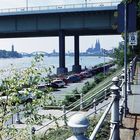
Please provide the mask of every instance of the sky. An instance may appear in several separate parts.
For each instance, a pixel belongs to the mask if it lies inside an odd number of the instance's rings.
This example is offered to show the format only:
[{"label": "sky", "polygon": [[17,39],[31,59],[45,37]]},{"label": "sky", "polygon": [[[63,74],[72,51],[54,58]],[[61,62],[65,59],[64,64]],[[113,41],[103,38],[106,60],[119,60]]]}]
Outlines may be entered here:
[{"label": "sky", "polygon": [[[7,50],[11,50],[11,46],[14,45],[16,51],[21,52],[25,52],[32,53],[30,52],[40,51],[51,52],[55,49],[58,53],[59,48],[58,43],[58,37],[43,37],[39,38],[35,37],[37,38],[20,38],[4,39],[0,39],[0,49],[3,50],[3,49]],[[76,4],[81,3],[85,3],[86,0],[0,0],[0,9],[10,8],[14,8],[25,7],[28,5],[29,7],[38,6],[45,6],[54,5],[71,4],[75,3]],[[107,49],[108,50],[113,48],[118,47],[118,43],[122,41],[122,39],[120,35],[108,35],[104,36],[81,36],[80,39],[80,51],[82,52],[86,51],[87,48],[95,45],[96,40],[98,39],[100,40],[101,48]],[[68,51],[73,52],[74,48],[74,42],[73,37],[66,37],[66,52]],[[118,0],[87,0],[88,3],[99,2],[105,2],[112,1],[116,2]]]}]

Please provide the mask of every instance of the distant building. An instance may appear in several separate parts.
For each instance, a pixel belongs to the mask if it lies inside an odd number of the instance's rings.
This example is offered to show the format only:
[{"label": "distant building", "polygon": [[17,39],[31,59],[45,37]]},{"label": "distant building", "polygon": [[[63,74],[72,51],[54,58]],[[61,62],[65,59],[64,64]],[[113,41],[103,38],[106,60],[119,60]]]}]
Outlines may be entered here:
[{"label": "distant building", "polygon": [[14,45],[12,45],[12,47],[11,51],[14,52]]},{"label": "distant building", "polygon": [[94,48],[92,44],[92,47],[88,48],[86,51],[87,54],[98,54],[96,55],[101,54],[101,48],[100,41],[98,40],[96,40],[95,46]]}]

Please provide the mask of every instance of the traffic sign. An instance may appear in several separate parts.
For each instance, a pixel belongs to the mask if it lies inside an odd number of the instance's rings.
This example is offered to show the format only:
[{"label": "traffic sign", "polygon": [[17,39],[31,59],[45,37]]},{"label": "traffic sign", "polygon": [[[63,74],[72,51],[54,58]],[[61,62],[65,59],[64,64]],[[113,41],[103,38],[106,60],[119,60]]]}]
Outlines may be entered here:
[{"label": "traffic sign", "polygon": [[132,46],[136,46],[137,44],[137,32],[132,32],[130,33],[129,34],[129,45]]}]

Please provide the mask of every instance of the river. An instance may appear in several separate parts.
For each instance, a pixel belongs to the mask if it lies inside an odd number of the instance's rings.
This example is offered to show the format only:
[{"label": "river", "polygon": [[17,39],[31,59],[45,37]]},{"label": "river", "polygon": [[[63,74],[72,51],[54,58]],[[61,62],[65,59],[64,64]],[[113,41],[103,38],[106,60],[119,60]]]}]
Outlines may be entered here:
[{"label": "river", "polygon": [[[9,71],[12,67],[13,66],[18,69],[20,69],[28,67],[31,65],[31,61],[33,60],[33,57],[25,57],[21,58],[0,59],[0,69],[6,70],[8,69]],[[108,62],[112,59],[108,57],[89,56],[80,56],[80,64],[82,67],[83,69],[86,65],[87,69],[88,67],[92,67],[96,65],[101,63]],[[41,64],[47,67],[52,66],[54,66],[53,73],[56,73],[56,70],[59,65],[59,58],[58,56],[52,57],[54,56],[50,57],[46,56],[45,55],[43,63]],[[74,57],[72,56],[66,56],[66,66],[68,69],[68,71],[71,71],[72,70],[72,66],[74,63]]]}]

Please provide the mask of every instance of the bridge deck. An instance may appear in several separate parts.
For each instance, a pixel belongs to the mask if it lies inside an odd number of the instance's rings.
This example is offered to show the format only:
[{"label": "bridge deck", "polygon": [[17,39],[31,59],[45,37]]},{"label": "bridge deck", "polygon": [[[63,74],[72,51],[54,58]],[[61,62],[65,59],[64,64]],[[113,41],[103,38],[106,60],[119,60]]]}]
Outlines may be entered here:
[{"label": "bridge deck", "polygon": [[121,134],[121,140],[140,140],[140,62],[137,63],[137,64],[135,76],[134,83],[134,85],[132,85],[132,95],[128,96],[128,105],[130,114],[128,115],[127,116],[123,121],[123,127],[122,127],[120,132]]},{"label": "bridge deck", "polygon": [[33,14],[51,13],[55,13],[68,12],[73,12],[90,11],[94,11],[115,10],[117,9],[117,5],[122,1],[118,0],[120,1],[112,2],[102,2],[90,3],[74,4],[60,5],[44,6],[28,7],[13,8],[1,9],[0,10],[0,16],[12,15]]}]

